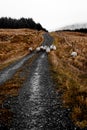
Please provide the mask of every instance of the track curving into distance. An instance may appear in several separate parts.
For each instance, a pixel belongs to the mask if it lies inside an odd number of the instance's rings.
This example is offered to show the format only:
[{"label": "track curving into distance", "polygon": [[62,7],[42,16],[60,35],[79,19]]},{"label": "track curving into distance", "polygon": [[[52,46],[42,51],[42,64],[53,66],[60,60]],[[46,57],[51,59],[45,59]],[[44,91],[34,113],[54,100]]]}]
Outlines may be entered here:
[{"label": "track curving into distance", "polygon": [[[54,88],[54,84],[51,78],[49,66],[48,57],[46,53],[41,51],[33,62],[31,67],[26,69],[29,71],[29,75],[28,75],[26,80],[19,91],[19,95],[17,97],[13,97],[9,98],[8,99],[5,103],[9,105],[11,109],[12,112],[14,113],[11,126],[10,126],[9,130],[80,130],[80,128],[75,127],[71,121],[69,117],[69,111],[71,110],[63,108],[62,103],[59,92],[58,94]],[[44,42],[41,44],[45,45],[49,45],[52,44],[53,40],[53,39],[48,33],[44,35]],[[5,107],[5,104],[4,105]]]}]

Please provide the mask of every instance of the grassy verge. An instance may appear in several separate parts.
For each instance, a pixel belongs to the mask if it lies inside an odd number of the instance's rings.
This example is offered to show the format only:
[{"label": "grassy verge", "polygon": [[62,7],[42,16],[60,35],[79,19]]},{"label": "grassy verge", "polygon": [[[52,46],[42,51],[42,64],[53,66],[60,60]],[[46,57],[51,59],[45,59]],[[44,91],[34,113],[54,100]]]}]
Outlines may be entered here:
[{"label": "grassy verge", "polygon": [[[72,109],[71,117],[74,123],[78,126],[82,128],[87,127],[87,60],[86,62],[87,56],[87,47],[86,49],[87,43],[86,45],[87,39],[84,33],[84,36],[76,33],[62,32],[55,32],[50,34],[54,37],[54,44],[56,45],[57,49],[54,53],[54,51],[50,53],[49,58],[51,65],[51,67],[53,78],[55,81],[57,85],[57,90],[63,92],[62,99],[63,97],[63,103],[65,107],[68,107]],[[70,55],[73,50],[77,51],[78,49],[78,55],[76,58],[72,58]]]}]

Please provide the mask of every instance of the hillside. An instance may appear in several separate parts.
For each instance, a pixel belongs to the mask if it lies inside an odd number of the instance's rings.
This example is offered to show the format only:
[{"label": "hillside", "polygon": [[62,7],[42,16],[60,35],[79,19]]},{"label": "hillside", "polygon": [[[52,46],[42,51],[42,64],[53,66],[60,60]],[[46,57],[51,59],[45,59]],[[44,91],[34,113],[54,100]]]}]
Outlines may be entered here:
[{"label": "hillside", "polygon": [[[51,56],[50,54],[49,57],[51,63],[51,67],[53,78],[54,79],[56,83],[56,90],[62,92],[62,97],[64,105],[65,106],[71,108],[72,113],[71,116],[71,117],[73,121],[77,126],[82,127],[82,128],[87,127],[87,34],[78,32],[63,31],[60,31],[56,32],[52,32],[51,34],[54,38],[54,44],[56,45],[57,49],[55,52],[51,52]],[[77,52],[77,55],[74,59],[71,55],[72,50]]]},{"label": "hillside", "polygon": [[87,29],[87,23],[82,23],[84,24],[74,24],[70,25],[60,28],[60,30],[71,30],[82,29],[80,28],[84,29]]},{"label": "hillside", "polygon": [[0,69],[4,68],[5,67],[12,62],[19,59],[20,58],[30,53],[29,49],[28,51],[29,47],[31,47],[33,48],[33,51],[42,41],[43,40],[42,35],[42,33],[44,32],[35,30],[27,29],[0,29]]}]

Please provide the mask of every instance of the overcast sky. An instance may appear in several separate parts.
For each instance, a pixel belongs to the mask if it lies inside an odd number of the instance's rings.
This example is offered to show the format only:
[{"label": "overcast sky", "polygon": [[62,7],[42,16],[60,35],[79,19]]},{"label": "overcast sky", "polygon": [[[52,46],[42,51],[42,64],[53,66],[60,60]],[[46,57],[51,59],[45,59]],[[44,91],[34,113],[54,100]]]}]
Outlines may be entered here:
[{"label": "overcast sky", "polygon": [[49,30],[53,30],[61,27],[75,23],[82,23],[87,22],[87,0],[0,0],[0,17],[6,17],[19,18],[23,17],[28,18],[33,18],[34,21],[38,23],[38,22],[45,28]]}]

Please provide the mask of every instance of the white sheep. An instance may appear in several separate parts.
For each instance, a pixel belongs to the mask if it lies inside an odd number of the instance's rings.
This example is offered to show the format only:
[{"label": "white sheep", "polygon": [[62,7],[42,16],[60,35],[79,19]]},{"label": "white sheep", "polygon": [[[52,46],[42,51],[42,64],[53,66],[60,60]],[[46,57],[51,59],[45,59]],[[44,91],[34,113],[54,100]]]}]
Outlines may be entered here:
[{"label": "white sheep", "polygon": [[47,53],[51,52],[50,51],[50,47],[47,47],[46,50]]},{"label": "white sheep", "polygon": [[45,51],[46,51],[47,46],[45,46],[47,45],[43,46],[42,50]]},{"label": "white sheep", "polygon": [[56,50],[56,46],[55,45],[51,45],[50,48],[52,50]]},{"label": "white sheep", "polygon": [[46,51],[47,46],[43,46],[43,50]]},{"label": "white sheep", "polygon": [[71,55],[72,57],[76,57],[77,56],[77,52],[72,52]]},{"label": "white sheep", "polygon": [[53,50],[53,45],[52,46],[51,44],[50,49]]},{"label": "white sheep", "polygon": [[40,46],[40,49],[43,50],[44,46]]},{"label": "white sheep", "polygon": [[56,50],[56,46],[54,44],[53,49],[54,50]]},{"label": "white sheep", "polygon": [[41,50],[40,47],[37,47],[36,50],[38,52]]},{"label": "white sheep", "polygon": [[33,50],[33,48],[31,47],[28,49],[31,53]]}]

